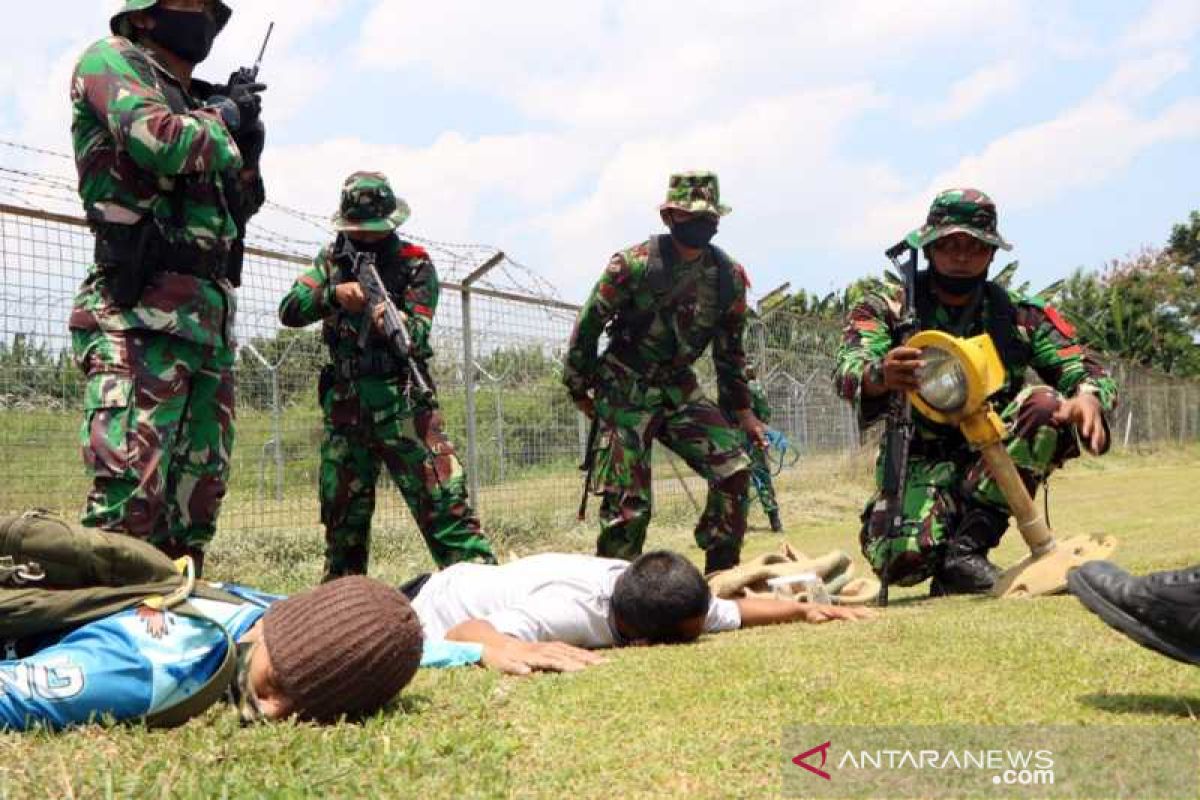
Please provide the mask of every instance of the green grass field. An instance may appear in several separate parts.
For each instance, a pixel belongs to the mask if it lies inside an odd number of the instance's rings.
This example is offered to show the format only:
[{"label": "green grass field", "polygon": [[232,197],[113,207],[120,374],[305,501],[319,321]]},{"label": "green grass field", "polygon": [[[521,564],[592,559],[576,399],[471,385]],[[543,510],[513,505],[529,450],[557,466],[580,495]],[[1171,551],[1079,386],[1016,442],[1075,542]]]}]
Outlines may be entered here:
[{"label": "green grass field", "polygon": [[[926,601],[923,589],[895,591],[893,606],[879,619],[853,625],[759,629],[706,638],[696,645],[614,651],[604,664],[580,674],[507,678],[475,668],[420,673],[392,710],[363,724],[328,728],[287,725],[241,729],[229,708],[218,707],[179,730],[153,733],[136,727],[0,736],[0,797],[520,797],[771,797],[780,794],[782,729],[793,724],[1000,724],[1195,725],[1200,709],[1200,673],[1137,647],[1102,626],[1070,597],[1004,602],[975,598]],[[1079,462],[1052,483],[1052,523],[1060,535],[1101,532],[1121,538],[1117,559],[1136,571],[1181,566],[1200,560],[1195,511],[1200,447]],[[822,464],[809,464],[789,477],[782,493],[787,539],[809,554],[840,547],[855,553],[856,517],[864,487]],[[281,592],[297,589],[318,573],[317,548],[307,523],[302,534],[259,531],[216,542],[212,578],[235,578]],[[590,547],[593,526],[547,531],[551,514],[530,514],[530,528],[506,523],[501,547],[514,553]],[[383,535],[378,543],[373,574],[396,581],[422,560],[414,543]],[[691,514],[677,501],[656,520],[649,543],[699,555],[690,541]],[[749,554],[773,548],[780,538],[759,528],[748,539]],[[1000,563],[1014,563],[1022,553],[1015,531],[997,553]],[[757,509],[751,524],[764,523]]]}]

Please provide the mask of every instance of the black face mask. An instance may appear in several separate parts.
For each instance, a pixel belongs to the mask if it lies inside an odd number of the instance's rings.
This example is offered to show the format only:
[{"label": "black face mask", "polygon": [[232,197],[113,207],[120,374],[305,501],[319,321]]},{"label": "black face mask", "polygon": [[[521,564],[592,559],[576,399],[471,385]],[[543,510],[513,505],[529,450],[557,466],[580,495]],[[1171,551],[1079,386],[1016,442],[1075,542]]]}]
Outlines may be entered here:
[{"label": "black face mask", "polygon": [[155,27],[146,33],[152,40],[188,63],[195,65],[205,60],[209,54],[217,34],[216,22],[208,14],[198,11],[184,11],[169,9],[156,5],[150,11],[151,18],[155,20]]},{"label": "black face mask", "polygon": [[717,233],[719,222],[716,217],[705,215],[699,215],[683,222],[672,222],[669,227],[672,236],[682,245],[692,248],[700,248],[708,245]]},{"label": "black face mask", "polygon": [[355,251],[362,253],[371,253],[377,255],[382,255],[389,251],[393,245],[395,238],[395,233],[376,241],[370,242],[359,239],[350,238],[350,242]]},{"label": "black face mask", "polygon": [[987,279],[986,271],[980,275],[972,277],[950,276],[944,274],[935,269],[931,269],[932,282],[935,287],[952,296],[963,296],[971,294],[984,284]]}]

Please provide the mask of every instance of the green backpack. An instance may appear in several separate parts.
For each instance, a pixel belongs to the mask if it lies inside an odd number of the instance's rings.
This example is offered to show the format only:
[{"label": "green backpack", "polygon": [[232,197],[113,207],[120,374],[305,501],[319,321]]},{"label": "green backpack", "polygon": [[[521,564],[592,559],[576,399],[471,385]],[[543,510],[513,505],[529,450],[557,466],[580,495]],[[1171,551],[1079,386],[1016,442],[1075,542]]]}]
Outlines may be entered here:
[{"label": "green backpack", "polygon": [[[17,516],[0,517],[0,643],[4,648],[3,659],[24,655],[22,643],[31,637],[62,632],[140,605],[197,617],[203,616],[186,601],[193,595],[235,603],[243,601],[216,588],[195,582],[189,559],[178,564],[149,543],[126,535],[87,528],[80,530],[44,510],[31,510]],[[236,647],[227,634],[226,658],[202,689],[184,701],[145,718],[151,727],[170,727],[202,712],[219,698],[232,681],[236,666]]]}]

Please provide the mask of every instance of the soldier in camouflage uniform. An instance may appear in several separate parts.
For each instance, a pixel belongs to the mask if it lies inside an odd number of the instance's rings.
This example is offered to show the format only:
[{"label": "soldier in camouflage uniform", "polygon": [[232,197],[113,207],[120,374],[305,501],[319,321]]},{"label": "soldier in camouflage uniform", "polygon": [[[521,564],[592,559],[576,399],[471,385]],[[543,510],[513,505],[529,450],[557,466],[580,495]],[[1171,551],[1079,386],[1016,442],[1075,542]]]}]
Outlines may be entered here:
[{"label": "soldier in camouflage uniform", "polygon": [[[992,399],[1010,430],[1005,444],[1031,493],[1067,460],[1079,456],[1081,446],[1098,455],[1109,446],[1108,416],[1117,404],[1117,388],[1105,369],[1076,341],[1073,327],[1045,301],[1009,291],[985,279],[997,248],[1012,249],[998,233],[996,207],[987,195],[974,189],[954,189],[940,193],[931,206],[926,225],[908,234],[907,243],[922,251],[931,268],[918,273],[915,302],[920,328],[946,331],[961,337],[989,333],[1007,370],[1005,385]],[[877,573],[895,584],[912,585],[932,577],[931,594],[980,593],[989,591],[1000,571],[985,557],[1005,533],[1010,515],[1004,497],[958,429],[933,423],[914,412],[915,425],[903,498],[903,524],[889,536],[885,510],[876,507],[879,493],[866,505],[861,533],[862,551]],[[890,393],[917,388],[921,354],[894,337],[903,294],[893,296],[869,295],[849,312],[834,376],[837,392],[858,407],[860,425],[865,428],[885,415]],[[1032,369],[1046,385],[1026,386],[1026,369]],[[884,455],[881,451],[876,472],[877,486],[882,486]]]},{"label": "soldier in camouflage uniform", "polygon": [[[748,508],[749,460],[742,447],[744,430],[759,448],[765,445],[764,428],[752,413],[743,341],[747,315],[746,290],[749,282],[741,266],[709,243],[729,208],[720,204],[718,177],[708,171],[673,175],[659,215],[671,231],[615,254],[578,316],[566,360],[563,380],[578,408],[590,417],[598,414],[602,429],[596,472],[602,495],[597,553],[601,556],[631,559],[641,553],[651,514],[651,444],[657,437],[710,483],[710,500],[695,529],[696,542],[706,552],[706,572],[738,564]],[[719,406],[704,396],[691,366],[711,343],[717,377]],[[598,339],[607,329],[609,344],[603,355],[597,356]],[[725,418],[722,408],[738,421],[741,431]]]},{"label": "soldier in camouflage uniform", "polygon": [[[779,513],[779,506],[776,495],[766,450],[754,446],[752,441],[747,436],[746,447],[751,459],[751,480],[773,532],[781,532],[783,528]],[[771,411],[766,389],[759,380],[753,367],[747,367],[747,373],[752,409],[756,418],[768,426],[771,420]]]},{"label": "soldier in camouflage uniform", "polygon": [[[313,265],[298,278],[280,305],[280,319],[288,327],[301,327],[321,320],[332,363],[323,368],[318,389],[325,423],[319,482],[322,521],[326,531],[325,581],[367,571],[371,521],[375,504],[375,491],[381,460],[405,499],[438,567],[461,561],[495,562],[493,552],[468,501],[464,470],[447,435],[435,399],[423,400],[410,389],[410,363],[428,376],[426,364],[431,357],[430,334],[441,288],[435,267],[424,249],[401,239],[394,231],[409,217],[409,206],[395,195],[382,173],[358,172],[344,182],[339,213],[333,218],[339,241],[320,250]],[[397,359],[369,317],[364,292],[353,276],[350,259],[342,254],[345,236],[357,252],[374,252],[378,270],[396,307],[404,315],[412,342],[412,361]]]},{"label": "soldier in camouflage uniform", "polygon": [[111,21],[112,36],[89,46],[77,64],[71,85],[72,129],[81,198],[96,239],[95,259],[76,297],[70,321],[75,359],[88,377],[81,440],[85,465],[93,481],[82,523],[147,539],[174,556],[190,553],[201,566],[204,546],[212,539],[226,483],[234,434],[233,326],[245,223],[265,199],[257,165],[265,137],[259,116],[262,85],[212,86],[190,76],[232,14],[225,4],[211,0],[128,0]]}]

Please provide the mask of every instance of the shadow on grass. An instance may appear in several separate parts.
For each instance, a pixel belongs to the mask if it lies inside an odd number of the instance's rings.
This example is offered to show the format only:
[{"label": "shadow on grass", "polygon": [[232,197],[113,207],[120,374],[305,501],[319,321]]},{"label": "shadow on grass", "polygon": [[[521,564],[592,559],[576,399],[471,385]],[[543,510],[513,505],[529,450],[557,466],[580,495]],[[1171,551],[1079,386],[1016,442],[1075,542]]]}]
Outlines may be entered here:
[{"label": "shadow on grass", "polygon": [[394,713],[398,712],[407,715],[418,715],[427,711],[433,704],[432,698],[428,694],[403,692],[387,706],[384,713]]},{"label": "shadow on grass", "polygon": [[1171,716],[1195,720],[1200,719],[1200,698],[1169,695],[1145,694],[1091,694],[1078,697],[1081,702],[1096,709],[1114,713]]}]

